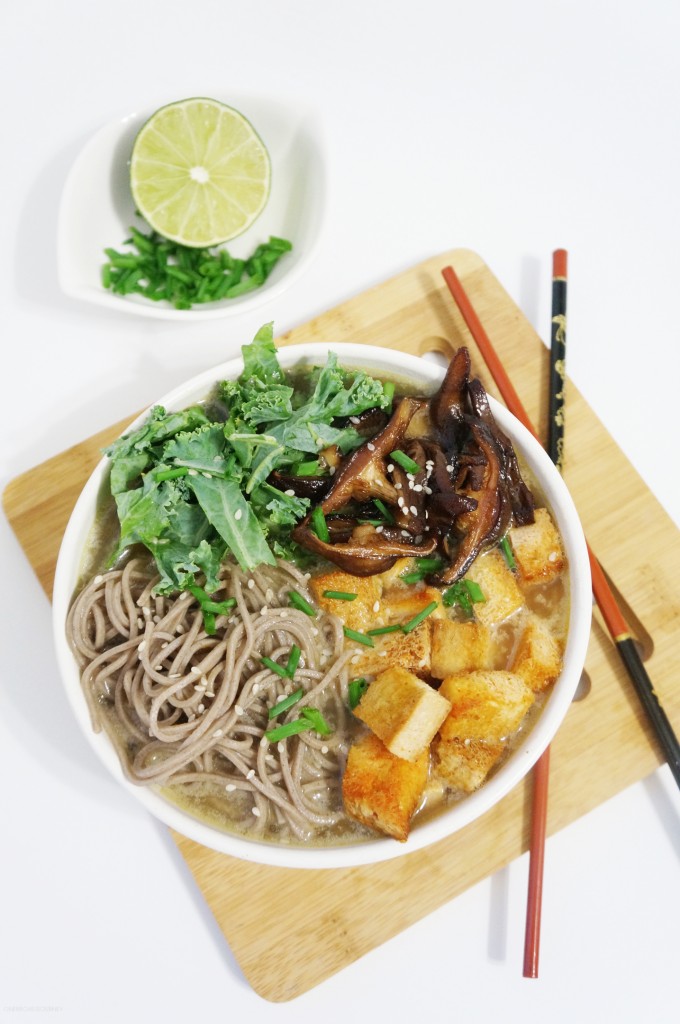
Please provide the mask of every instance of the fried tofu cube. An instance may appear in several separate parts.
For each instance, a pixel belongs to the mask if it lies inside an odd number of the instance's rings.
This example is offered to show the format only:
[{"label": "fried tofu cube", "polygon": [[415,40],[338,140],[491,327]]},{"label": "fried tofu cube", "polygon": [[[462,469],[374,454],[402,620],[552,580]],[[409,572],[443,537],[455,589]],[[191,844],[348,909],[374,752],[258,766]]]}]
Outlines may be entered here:
[{"label": "fried tofu cube", "polygon": [[[382,583],[379,576],[359,577],[340,571],[334,571],[311,578],[309,582],[309,587],[319,607],[329,613],[337,615],[343,622],[345,626],[356,631],[362,632],[374,625],[379,603],[382,593]],[[329,591],[358,594],[354,600],[346,600],[324,597],[325,591]]]},{"label": "fried tofu cube", "polygon": [[533,692],[520,676],[510,672],[497,670],[479,670],[450,676],[443,680],[439,693],[451,703],[451,710],[440,730],[441,737],[446,740],[454,738],[481,740],[488,742],[498,742],[505,739],[517,729],[534,699]]},{"label": "fried tofu cube", "polygon": [[412,673],[397,665],[379,674],[365,692],[354,712],[355,716],[365,723],[382,741],[393,755],[409,761],[414,761],[425,751],[452,708],[450,702]]},{"label": "fried tofu cube", "polygon": [[409,833],[411,818],[421,803],[428,777],[429,763],[429,749],[424,750],[414,761],[404,760],[392,754],[377,736],[370,732],[350,748],[342,784],[343,800],[347,814],[362,824],[386,834],[402,842],[406,841]]},{"label": "fried tofu cube", "polygon": [[402,574],[407,572],[412,568],[414,560],[407,557],[397,559],[392,568],[380,574],[379,577],[383,587],[383,592],[393,588],[401,589],[410,585],[400,579]]},{"label": "fried tofu cube", "polygon": [[502,743],[486,742],[481,740],[452,738],[444,739],[440,736],[434,741],[433,750],[435,756],[434,769],[435,775],[442,779],[452,788],[461,790],[466,793],[472,793],[481,786],[491,770],[498,762],[505,752],[506,744]]},{"label": "fried tofu cube", "polygon": [[475,560],[465,577],[479,585],[486,600],[474,604],[475,615],[478,621],[490,627],[503,621],[522,607],[524,603],[524,597],[512,571],[508,567],[504,557],[498,549],[493,549]]},{"label": "fried tofu cube", "polygon": [[521,677],[535,694],[545,689],[555,682],[561,670],[562,664],[562,653],[561,646],[543,622],[536,616],[531,615],[528,620],[515,652],[511,670]]},{"label": "fried tofu cube", "polygon": [[409,633],[397,632],[374,637],[374,648],[361,647],[357,652],[357,661],[352,663],[352,670],[358,675],[376,675],[393,666],[401,666],[416,675],[429,676],[431,652],[431,622],[427,619]]},{"label": "fried tofu cube", "polygon": [[446,618],[434,621],[432,625],[431,676],[442,680],[447,676],[475,669],[491,668],[493,663],[492,640],[490,630],[480,623],[473,621],[459,621]]},{"label": "fried tofu cube", "polygon": [[405,624],[434,602],[438,605],[427,617],[432,620],[446,617],[446,612],[441,600],[441,592],[434,588],[427,586],[416,590],[412,586],[405,590],[399,589],[393,589],[384,593],[381,605],[382,617],[386,619],[388,624]]},{"label": "fried tofu cube", "polygon": [[513,527],[507,532],[520,576],[526,584],[547,583],[561,574],[565,566],[565,559],[559,534],[547,509],[542,508],[535,510],[535,523],[524,526]]}]

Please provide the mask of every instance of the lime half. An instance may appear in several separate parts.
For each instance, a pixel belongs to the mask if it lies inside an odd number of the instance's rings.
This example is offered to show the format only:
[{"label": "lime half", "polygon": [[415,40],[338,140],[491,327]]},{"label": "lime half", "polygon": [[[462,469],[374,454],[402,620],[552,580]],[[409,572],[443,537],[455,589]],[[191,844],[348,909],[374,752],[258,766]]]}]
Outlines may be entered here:
[{"label": "lime half", "polygon": [[262,141],[248,120],[235,109],[211,99],[192,98],[165,106],[152,115],[137,135],[131,156],[130,179],[133,198],[141,215],[159,234],[187,246],[206,247],[227,241],[245,231],[259,215],[268,200],[271,172],[269,155]]}]

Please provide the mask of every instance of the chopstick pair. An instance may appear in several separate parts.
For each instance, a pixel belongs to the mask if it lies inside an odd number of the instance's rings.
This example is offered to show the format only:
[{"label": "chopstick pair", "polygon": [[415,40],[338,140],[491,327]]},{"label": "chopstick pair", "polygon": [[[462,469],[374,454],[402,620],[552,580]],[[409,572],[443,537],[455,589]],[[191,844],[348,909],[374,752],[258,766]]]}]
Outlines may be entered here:
[{"label": "chopstick pair", "polygon": [[[680,744],[659,701],[630,632],[600,565],[588,545],[594,596],[618,652],[656,736],[676,783],[680,786]],[[525,945],[524,974],[528,977],[537,977],[543,861],[549,754],[535,767],[534,816],[531,841],[534,860],[533,871],[530,875]],[[533,426],[461,283],[452,267],[448,265],[441,273],[508,408],[538,440]],[[551,336],[551,433],[549,442],[558,468],[561,463],[564,423],[563,405],[564,397],[564,352],[560,353],[560,340],[566,341],[566,319],[553,321]],[[554,257],[553,278],[564,278],[564,287],[560,289],[557,281],[553,281],[553,318],[566,315],[566,252],[558,250],[559,255]],[[555,337],[561,325],[562,339]],[[556,366],[561,353],[562,367]]]}]

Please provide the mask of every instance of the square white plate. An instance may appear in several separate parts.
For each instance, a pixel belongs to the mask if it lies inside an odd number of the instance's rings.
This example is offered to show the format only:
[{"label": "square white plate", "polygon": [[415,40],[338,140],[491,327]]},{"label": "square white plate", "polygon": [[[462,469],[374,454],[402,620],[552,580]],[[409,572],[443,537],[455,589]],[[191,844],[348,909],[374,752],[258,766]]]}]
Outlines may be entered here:
[{"label": "square white plate", "polygon": [[283,256],[261,288],[237,298],[198,305],[188,310],[178,310],[166,301],[155,302],[138,295],[120,296],[102,287],[101,268],[106,259],[104,249],[108,247],[126,251],[122,244],[133,224],[142,230],[148,230],[136,214],[129,184],[129,159],[136,134],[146,120],[160,105],[116,119],[98,131],[80,152],[65,183],[59,212],[57,256],[61,289],[74,298],[135,315],[174,320],[214,319],[243,312],[271,299],[293,283],[309,263],[319,238],[326,198],[326,178],[319,121],[315,111],[263,98],[218,95],[213,97],[234,107],[248,118],[267,146],[272,162],[271,192],[265,209],[249,229],[226,245],[234,257],[245,258],[272,234],[292,241],[293,250]]}]

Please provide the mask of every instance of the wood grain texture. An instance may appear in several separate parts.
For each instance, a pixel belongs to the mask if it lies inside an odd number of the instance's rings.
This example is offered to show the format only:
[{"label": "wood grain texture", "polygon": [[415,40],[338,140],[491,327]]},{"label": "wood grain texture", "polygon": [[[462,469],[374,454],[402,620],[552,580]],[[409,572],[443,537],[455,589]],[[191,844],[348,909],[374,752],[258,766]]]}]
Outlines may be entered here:
[{"label": "wood grain texture", "polygon": [[[173,836],[248,981],[262,997],[275,1001],[289,1000],[306,991],[519,856],[528,847],[529,780],[480,819],[444,841],[391,862],[343,871],[292,871],[242,862]],[[677,529],[573,386],[568,383],[567,404],[568,429],[564,475],[581,515],[588,539],[626,604],[634,608],[649,673],[674,728],[680,732],[680,688],[674,683],[680,606],[677,595],[680,561]],[[468,344],[475,369],[492,395],[498,393],[441,279],[441,269],[450,262],[461,279],[540,435],[546,436],[548,350],[482,260],[470,251],[456,250],[431,259],[280,337],[279,344],[317,341],[324,350],[339,340],[375,344],[418,353]],[[586,666],[593,687],[587,697],[573,705],[551,747],[551,773],[548,833],[552,834],[654,770],[662,760],[632,688],[596,610]],[[123,430],[124,422],[72,448],[11,482],[4,494],[5,511],[48,596],[51,592],[57,550],[72,506],[103,445]],[[644,550],[633,540],[643,532],[647,540]]]}]

